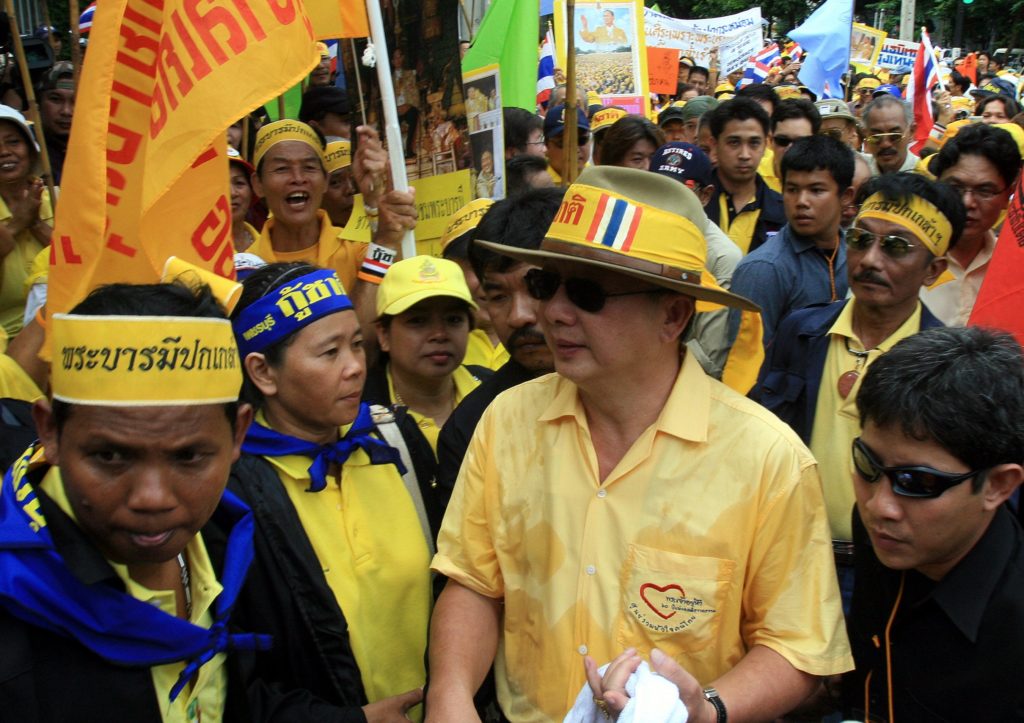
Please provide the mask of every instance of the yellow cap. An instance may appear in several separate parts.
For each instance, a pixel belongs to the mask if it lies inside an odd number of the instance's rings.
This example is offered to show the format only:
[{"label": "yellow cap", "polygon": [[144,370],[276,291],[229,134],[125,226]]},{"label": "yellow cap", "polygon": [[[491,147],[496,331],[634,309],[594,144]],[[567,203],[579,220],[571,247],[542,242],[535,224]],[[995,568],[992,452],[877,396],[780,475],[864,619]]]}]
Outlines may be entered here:
[{"label": "yellow cap", "polygon": [[974,122],[968,119],[951,122],[946,128],[946,130],[939,144],[940,149],[947,142],[953,138],[965,127],[972,124]]},{"label": "yellow cap", "polygon": [[714,96],[717,97],[721,93],[735,93],[735,87],[731,84],[727,82],[723,82],[718,84],[715,88],[714,92]]},{"label": "yellow cap", "polygon": [[476,228],[483,216],[495,202],[491,199],[481,198],[470,202],[456,211],[440,240],[442,254],[454,242],[460,239],[471,230]]},{"label": "yellow cap", "polygon": [[594,133],[609,127],[620,119],[629,114],[625,109],[610,107],[595,113],[590,120],[591,132]]},{"label": "yellow cap", "polygon": [[392,316],[402,313],[421,301],[436,297],[452,297],[465,302],[473,309],[477,309],[465,280],[462,270],[455,262],[428,256],[418,256],[397,262],[389,268],[377,290],[377,316]]},{"label": "yellow cap", "polygon": [[324,42],[318,41],[315,45],[316,51],[321,59],[326,59],[330,57],[328,46]]},{"label": "yellow cap", "polygon": [[253,165],[258,168],[263,157],[272,147],[282,142],[291,141],[298,141],[306,144],[315,150],[322,162],[324,149],[319,137],[309,125],[292,119],[284,119],[263,125],[257,132],[253,155]]},{"label": "yellow cap", "polygon": [[993,124],[993,127],[1002,129],[1010,133],[1018,147],[1020,153],[1024,157],[1024,128],[1023,128],[1015,123],[999,123],[997,124]]},{"label": "yellow cap", "polygon": [[781,85],[774,88],[776,96],[782,100],[793,99],[799,99],[802,97],[800,88],[798,86],[790,85]]},{"label": "yellow cap", "polygon": [[330,174],[336,171],[350,166],[352,161],[351,156],[351,142],[342,140],[328,143],[324,152],[324,162],[327,173]]},{"label": "yellow cap", "polygon": [[858,81],[855,90],[866,89],[873,89],[877,88],[881,85],[881,81],[873,77],[864,77]]}]

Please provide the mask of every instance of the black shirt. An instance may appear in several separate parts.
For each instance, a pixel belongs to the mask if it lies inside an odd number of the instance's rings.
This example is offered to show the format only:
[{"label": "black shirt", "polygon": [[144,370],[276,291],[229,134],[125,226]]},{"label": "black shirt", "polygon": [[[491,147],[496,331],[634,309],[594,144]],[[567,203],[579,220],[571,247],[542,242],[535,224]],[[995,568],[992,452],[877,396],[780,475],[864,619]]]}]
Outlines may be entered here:
[{"label": "black shirt", "polygon": [[[971,551],[938,583],[913,570],[902,572],[885,568],[874,554],[859,516],[854,515],[856,581],[851,611],[847,624],[857,670],[844,676],[843,684],[845,716],[864,720],[865,703],[869,703],[870,720],[889,720],[886,629],[893,607],[897,607],[888,638],[891,665],[893,718],[897,721],[1024,721],[1024,685],[1020,684],[1024,663],[1024,559],[1021,527],[1005,507],[999,509],[987,531]],[[869,693],[865,692],[865,680],[870,672]]]}]

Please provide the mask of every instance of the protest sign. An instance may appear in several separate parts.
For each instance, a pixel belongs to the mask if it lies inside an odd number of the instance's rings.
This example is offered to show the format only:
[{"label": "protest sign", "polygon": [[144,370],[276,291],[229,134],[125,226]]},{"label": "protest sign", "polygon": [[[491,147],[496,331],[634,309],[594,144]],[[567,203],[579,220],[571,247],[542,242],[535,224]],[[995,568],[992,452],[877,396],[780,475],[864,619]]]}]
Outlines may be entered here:
[{"label": "protest sign", "polygon": [[878,59],[883,43],[887,37],[887,32],[859,23],[854,22],[851,37],[850,63],[866,71],[877,64]]},{"label": "protest sign", "polygon": [[677,48],[683,56],[691,57],[698,65],[709,67],[713,62],[710,54],[715,48],[719,48],[718,59],[724,74],[743,68],[749,57],[757,53],[763,46],[760,6],[733,15],[702,19],[676,19],[650,9],[644,10],[644,24],[648,47]]},{"label": "protest sign", "polygon": [[676,92],[677,86],[680,51],[672,48],[659,48],[647,47],[648,72],[650,92],[671,95]]},{"label": "protest sign", "polygon": [[913,69],[918,43],[891,38],[886,38],[879,55],[877,65],[888,70],[900,73],[908,73]]}]

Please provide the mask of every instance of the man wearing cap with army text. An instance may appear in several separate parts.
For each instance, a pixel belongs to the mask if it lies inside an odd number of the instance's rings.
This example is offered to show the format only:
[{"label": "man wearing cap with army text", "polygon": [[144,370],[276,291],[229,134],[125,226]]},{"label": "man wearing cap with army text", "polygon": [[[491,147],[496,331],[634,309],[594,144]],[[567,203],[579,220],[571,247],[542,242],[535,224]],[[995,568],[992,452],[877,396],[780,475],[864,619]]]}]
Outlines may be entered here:
[{"label": "man wearing cap with army text", "polygon": [[[812,455],[779,420],[707,376],[679,343],[695,309],[726,305],[754,311],[752,303],[720,289],[705,271],[704,215],[698,199],[678,181],[631,169],[592,166],[572,185],[539,250],[490,245],[490,249],[541,267],[526,274],[527,289],[539,304],[540,325],[553,352],[556,373],[514,387],[489,405],[474,433],[443,524],[433,568],[450,578],[432,617],[427,721],[475,720],[471,698],[494,661],[499,703],[510,722],[561,720],[588,682],[596,706],[612,716],[626,705],[625,679],[644,657],[676,686],[693,722],[775,718],[795,707],[817,688],[819,677],[850,669],[852,662],[844,631],[819,479]],[[595,665],[616,660],[602,678]]]}]

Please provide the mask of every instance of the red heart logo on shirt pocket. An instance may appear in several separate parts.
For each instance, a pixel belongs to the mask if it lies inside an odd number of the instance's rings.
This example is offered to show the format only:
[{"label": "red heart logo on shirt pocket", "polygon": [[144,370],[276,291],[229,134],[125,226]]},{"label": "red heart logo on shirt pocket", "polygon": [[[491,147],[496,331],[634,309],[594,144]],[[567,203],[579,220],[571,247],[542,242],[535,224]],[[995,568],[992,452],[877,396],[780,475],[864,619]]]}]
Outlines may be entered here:
[{"label": "red heart logo on shirt pocket", "polygon": [[[650,583],[646,583],[641,585],[639,593],[644,602],[658,615],[662,618],[667,620],[676,615],[676,610],[666,614],[662,612],[662,608],[666,607],[668,602],[658,595],[653,593],[660,593],[664,595],[671,591],[678,591],[680,597],[685,597],[685,592],[681,586],[677,584],[670,584],[663,587]],[[654,591],[649,598],[648,591]]]}]

